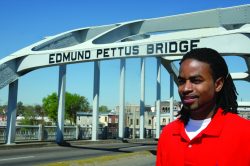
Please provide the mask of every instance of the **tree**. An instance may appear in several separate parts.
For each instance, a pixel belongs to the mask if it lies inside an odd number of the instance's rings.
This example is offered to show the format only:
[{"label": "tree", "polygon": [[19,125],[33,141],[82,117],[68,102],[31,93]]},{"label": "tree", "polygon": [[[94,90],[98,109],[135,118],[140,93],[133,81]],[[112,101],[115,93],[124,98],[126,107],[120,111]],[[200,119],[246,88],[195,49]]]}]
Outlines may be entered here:
[{"label": "tree", "polygon": [[20,124],[25,125],[37,125],[41,123],[44,123],[43,117],[42,120],[42,121],[36,118],[43,116],[41,117],[45,116],[44,115],[44,112],[41,106],[39,105],[23,105],[23,103],[22,102],[18,102],[17,106],[18,108],[17,107],[18,112],[18,116],[22,116],[23,118],[20,122]]},{"label": "tree", "polygon": [[[76,113],[80,111],[84,111],[85,112],[89,110],[89,103],[85,97],[77,94],[72,94],[68,92],[66,92],[65,97],[65,118],[69,120],[70,120],[71,124],[74,123],[76,123]],[[43,99],[43,106],[44,110],[47,114],[49,118],[53,120],[55,122],[57,121],[57,117],[58,101],[58,97],[56,93],[52,93],[52,94]]]},{"label": "tree", "polygon": [[48,97],[43,98],[43,108],[45,112],[51,120],[55,122],[57,121],[57,117],[58,103],[58,97],[56,93],[55,92],[53,93],[52,94],[47,96]]},{"label": "tree", "polygon": [[81,111],[86,112],[89,110],[89,103],[85,97],[77,94],[73,94],[66,92],[66,101],[65,108],[66,114],[66,118],[70,120],[70,121],[72,125],[72,121],[75,125],[76,121],[76,113]]},{"label": "tree", "polygon": [[25,109],[25,107],[21,101],[20,100],[17,104],[17,112],[16,116],[23,116]]},{"label": "tree", "polygon": [[103,105],[99,107],[99,112],[108,112],[108,107]]},{"label": "tree", "polygon": [[21,120],[21,124],[26,125],[37,125],[38,123],[36,119],[36,118],[38,115],[35,109],[34,108],[36,107],[30,105],[26,106],[22,106],[24,107],[24,112],[23,110],[22,116],[25,118]]},{"label": "tree", "polygon": [[44,116],[46,115],[44,110],[42,106],[37,104],[37,105],[34,106],[35,111],[38,117],[41,117],[41,122],[39,123],[43,124],[45,123],[44,120]]},{"label": "tree", "polygon": [[0,107],[0,113],[1,115],[5,115],[7,111],[7,105],[3,105],[1,106]]}]

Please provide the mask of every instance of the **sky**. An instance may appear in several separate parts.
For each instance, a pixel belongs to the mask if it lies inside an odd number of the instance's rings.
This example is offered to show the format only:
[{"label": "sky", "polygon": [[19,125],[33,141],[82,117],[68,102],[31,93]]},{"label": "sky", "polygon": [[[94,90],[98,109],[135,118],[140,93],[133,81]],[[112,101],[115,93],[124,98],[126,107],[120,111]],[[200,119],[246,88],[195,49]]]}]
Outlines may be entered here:
[{"label": "sky", "polygon": [[[161,17],[193,12],[210,9],[228,7],[246,4],[250,4],[250,0],[239,0],[235,1],[231,0],[164,0],[128,0],[124,1],[114,0],[35,0],[0,0],[0,18],[1,22],[0,31],[0,59],[5,57],[18,50],[43,39],[44,37],[58,34],[70,30],[80,28],[112,24],[128,21]],[[58,86],[58,75],[59,67],[52,67],[35,70],[19,78],[18,100],[27,105],[42,104],[42,99],[52,93],[57,92]],[[119,104],[119,84],[120,60],[101,61],[100,96],[99,105],[105,105],[112,109]],[[91,105],[93,97],[93,62],[86,62],[84,63],[72,64],[67,66],[67,77],[66,90],[71,93],[76,93],[87,98]],[[125,100],[126,104],[139,104],[140,100],[140,59],[128,59],[126,63],[126,75]],[[146,58],[145,105],[154,105],[156,98],[156,58]],[[161,100],[165,100],[169,99],[169,75],[162,66],[161,87]],[[239,94],[238,99],[241,101],[250,101],[250,95],[246,89],[250,89],[250,83],[239,81],[235,81]],[[243,71],[247,69],[243,64],[241,59],[233,57],[227,61],[230,67],[230,72]],[[0,90],[0,105],[7,104],[8,96],[8,86]],[[175,99],[179,100],[176,85],[175,87]]]}]

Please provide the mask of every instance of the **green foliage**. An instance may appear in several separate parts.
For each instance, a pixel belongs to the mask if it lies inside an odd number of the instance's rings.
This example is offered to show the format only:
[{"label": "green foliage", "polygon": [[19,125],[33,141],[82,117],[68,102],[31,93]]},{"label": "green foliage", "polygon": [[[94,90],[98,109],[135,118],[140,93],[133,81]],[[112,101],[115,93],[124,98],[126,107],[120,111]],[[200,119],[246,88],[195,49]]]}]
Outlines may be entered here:
[{"label": "green foliage", "polygon": [[34,107],[32,106],[26,106],[26,108],[24,112],[21,114],[24,116],[24,120],[21,122],[26,124],[29,125],[35,125],[36,115],[37,117],[35,110],[34,112]]},{"label": "green foliage", "polygon": [[6,105],[2,105],[1,107],[0,105],[0,115],[2,115],[6,114],[7,108],[7,106]]},{"label": "green foliage", "polygon": [[99,107],[99,112],[108,112],[108,107],[103,105]]},{"label": "green foliage", "polygon": [[[68,92],[66,92],[65,97],[65,118],[69,120],[70,120],[71,124],[76,122],[76,113],[80,111],[85,111],[85,112],[89,110],[89,103],[85,97],[77,94],[72,94]],[[53,120],[55,122],[57,121],[57,117],[58,101],[58,97],[56,93],[52,93],[52,94],[43,99],[43,107],[45,111],[49,118]]]},{"label": "green foliage", "polygon": [[25,107],[22,102],[19,101],[17,104],[17,112],[16,116],[23,116],[25,109]]},{"label": "green foliage", "polygon": [[57,121],[57,117],[58,101],[58,97],[56,93],[51,93],[53,94],[46,96],[48,97],[43,98],[43,108],[45,112],[52,121],[56,122]]},{"label": "green foliage", "polygon": [[72,121],[75,125],[76,121],[76,113],[81,111],[86,112],[88,111],[89,107],[89,103],[85,97],[77,94],[73,94],[66,92],[66,97],[65,95],[66,100],[65,104],[66,118],[67,119],[69,119],[72,124]]},{"label": "green foliage", "polygon": [[34,108],[38,116],[43,117],[45,116],[45,113],[41,105],[35,105]]},{"label": "green foliage", "polygon": [[40,105],[34,105],[36,106],[28,105],[23,105],[22,102],[18,102],[21,104],[19,104],[19,108],[23,109],[20,111],[18,112],[20,112],[19,116],[23,116],[25,118],[20,121],[20,124],[25,125],[37,125],[41,123],[44,123],[42,119],[42,121],[37,120],[37,117],[41,117],[41,116],[43,117],[44,115],[42,108]]}]

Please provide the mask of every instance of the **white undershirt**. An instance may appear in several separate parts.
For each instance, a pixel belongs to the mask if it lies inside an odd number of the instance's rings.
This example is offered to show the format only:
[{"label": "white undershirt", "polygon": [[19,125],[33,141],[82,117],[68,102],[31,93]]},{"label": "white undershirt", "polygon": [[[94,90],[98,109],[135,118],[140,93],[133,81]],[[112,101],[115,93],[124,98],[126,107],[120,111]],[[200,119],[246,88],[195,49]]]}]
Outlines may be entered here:
[{"label": "white undershirt", "polygon": [[190,140],[191,140],[196,136],[203,130],[206,128],[211,121],[211,118],[207,118],[209,119],[200,120],[196,120],[190,119],[189,120],[186,126],[185,127],[186,134],[187,134]]}]

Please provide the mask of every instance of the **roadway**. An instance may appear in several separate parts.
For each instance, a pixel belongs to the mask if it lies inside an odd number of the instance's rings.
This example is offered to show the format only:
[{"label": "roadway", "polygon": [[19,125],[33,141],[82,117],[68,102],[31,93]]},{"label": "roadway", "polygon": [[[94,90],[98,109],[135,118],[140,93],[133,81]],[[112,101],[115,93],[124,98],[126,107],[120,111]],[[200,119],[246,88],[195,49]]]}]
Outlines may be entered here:
[{"label": "roadway", "polygon": [[[127,154],[133,152],[148,151],[152,153],[153,159],[147,161],[147,166],[153,166],[155,162],[155,154],[156,144],[138,143],[106,143],[96,144],[90,143],[92,144],[85,144],[83,145],[79,144],[75,144],[64,146],[60,146],[56,145],[43,147],[43,146],[28,147],[4,149],[0,149],[0,165],[17,166],[15,165],[22,166],[35,165],[42,164],[59,162],[73,160],[81,160],[98,157],[103,156],[113,155],[120,154]],[[127,165],[128,160],[124,162],[124,166]],[[122,166],[122,164],[119,163],[119,166]],[[140,164],[145,166],[145,163]],[[131,160],[130,163],[134,163]]]}]

